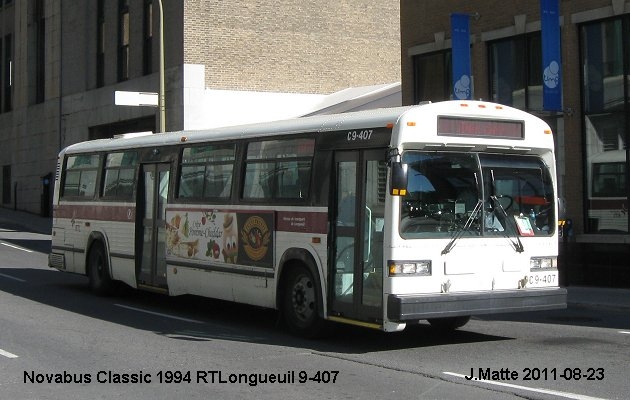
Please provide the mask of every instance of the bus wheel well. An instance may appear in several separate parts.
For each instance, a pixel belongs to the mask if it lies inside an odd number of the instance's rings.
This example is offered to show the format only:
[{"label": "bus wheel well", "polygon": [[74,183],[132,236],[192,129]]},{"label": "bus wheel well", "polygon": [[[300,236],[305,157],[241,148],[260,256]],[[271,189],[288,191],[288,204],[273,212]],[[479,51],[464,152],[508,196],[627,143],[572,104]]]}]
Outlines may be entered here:
[{"label": "bus wheel well", "polygon": [[276,294],[276,303],[282,319],[292,333],[306,337],[316,337],[322,332],[324,324],[323,315],[323,298],[322,287],[316,265],[309,255],[298,256],[294,257],[283,257]]},{"label": "bus wheel well", "polygon": [[109,268],[110,264],[104,238],[101,234],[90,235],[88,243],[87,249],[85,270],[89,280],[90,289],[97,295],[109,295],[113,291],[114,285]]},{"label": "bus wheel well", "polygon": [[106,248],[107,250],[106,242],[105,238],[103,234],[99,232],[92,232],[89,236],[87,242],[85,249],[86,249],[85,258],[86,275],[90,274],[89,273],[88,268],[88,264],[91,250],[93,250],[95,246],[101,246],[105,252],[106,256],[107,254]]},{"label": "bus wheel well", "polygon": [[[281,304],[284,292],[286,288],[286,281],[289,271],[294,268],[301,267],[307,268],[310,272],[315,280],[315,281],[320,294],[321,292],[322,285],[316,264],[311,254],[302,249],[288,249],[283,255],[279,264],[279,277],[276,294],[276,308],[281,309]],[[323,302],[320,297],[320,317],[323,317]]]}]

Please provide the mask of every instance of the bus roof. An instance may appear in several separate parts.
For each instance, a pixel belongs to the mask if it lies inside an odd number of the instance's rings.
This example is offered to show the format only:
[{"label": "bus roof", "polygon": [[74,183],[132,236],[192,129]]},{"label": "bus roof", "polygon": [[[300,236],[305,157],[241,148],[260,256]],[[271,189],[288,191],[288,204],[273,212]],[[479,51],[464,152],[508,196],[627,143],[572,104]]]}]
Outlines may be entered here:
[{"label": "bus roof", "polygon": [[405,113],[413,113],[417,110],[421,114],[438,114],[479,116],[480,110],[489,117],[497,117],[495,108],[505,109],[506,118],[531,118],[532,116],[523,111],[509,107],[487,102],[475,101],[443,101],[412,106],[376,109],[336,114],[313,116],[284,120],[216,128],[194,131],[181,131],[144,135],[123,135],[119,137],[107,139],[101,139],[76,143],[65,148],[61,153],[83,153],[106,150],[124,149],[138,147],[148,147],[174,145],[184,142],[189,143],[198,143],[210,140],[230,140],[310,132],[324,132],[375,127],[383,127],[396,124]]}]

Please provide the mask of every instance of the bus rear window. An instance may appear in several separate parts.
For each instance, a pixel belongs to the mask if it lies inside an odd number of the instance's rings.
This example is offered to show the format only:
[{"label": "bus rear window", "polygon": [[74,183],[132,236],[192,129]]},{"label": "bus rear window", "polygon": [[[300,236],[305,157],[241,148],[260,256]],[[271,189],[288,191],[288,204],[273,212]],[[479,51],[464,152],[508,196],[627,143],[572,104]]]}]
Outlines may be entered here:
[{"label": "bus rear window", "polygon": [[91,198],[95,195],[98,172],[100,157],[94,153],[93,155],[79,155],[67,157],[63,182],[63,197],[76,197]]}]

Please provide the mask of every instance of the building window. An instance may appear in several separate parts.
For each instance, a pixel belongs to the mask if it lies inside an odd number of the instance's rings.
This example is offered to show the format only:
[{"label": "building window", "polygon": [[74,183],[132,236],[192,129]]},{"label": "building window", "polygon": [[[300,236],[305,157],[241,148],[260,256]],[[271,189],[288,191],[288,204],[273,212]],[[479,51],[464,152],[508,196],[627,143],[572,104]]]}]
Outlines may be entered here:
[{"label": "building window", "polygon": [[35,99],[36,103],[42,103],[45,99],[45,52],[46,46],[45,41],[46,37],[45,30],[44,0],[36,0],[35,5],[36,35],[36,88]]},{"label": "building window", "polygon": [[488,46],[490,83],[490,98],[495,102],[526,110],[542,110],[542,60],[541,37],[540,32],[490,42]]},{"label": "building window", "polygon": [[3,73],[3,111],[7,112],[12,110],[12,98],[13,62],[12,39],[12,34],[7,34],[4,39],[4,50]]},{"label": "building window", "polygon": [[619,18],[580,25],[580,39],[582,71],[584,124],[586,169],[586,204],[587,224],[586,229],[588,233],[628,233],[628,198],[629,188],[628,179],[627,146],[630,127],[630,101],[628,93],[630,82],[630,43],[626,39],[630,33],[630,17],[626,16]]},{"label": "building window", "polygon": [[[3,47],[3,39],[4,38],[0,37],[0,91],[4,86],[4,76]],[[2,105],[3,101],[3,96],[1,91],[0,92],[0,113],[2,113],[4,109]]]},{"label": "building window", "polygon": [[129,61],[130,27],[129,0],[119,0],[119,40],[118,63],[118,81],[129,80]]},{"label": "building window", "polygon": [[2,200],[3,204],[9,204],[11,201],[11,165],[3,165],[2,184]]},{"label": "building window", "polygon": [[147,75],[152,73],[152,65],[153,53],[152,49],[153,39],[153,31],[154,15],[153,0],[145,0],[144,13],[144,31],[143,54],[143,74]]},{"label": "building window", "polygon": [[96,87],[104,87],[105,63],[105,21],[104,0],[98,0],[97,5],[97,19],[96,23],[97,29],[96,58]]},{"label": "building window", "polygon": [[451,99],[452,75],[452,53],[450,49],[441,52],[417,55],[413,57],[414,95],[414,104],[424,101],[439,101]]}]

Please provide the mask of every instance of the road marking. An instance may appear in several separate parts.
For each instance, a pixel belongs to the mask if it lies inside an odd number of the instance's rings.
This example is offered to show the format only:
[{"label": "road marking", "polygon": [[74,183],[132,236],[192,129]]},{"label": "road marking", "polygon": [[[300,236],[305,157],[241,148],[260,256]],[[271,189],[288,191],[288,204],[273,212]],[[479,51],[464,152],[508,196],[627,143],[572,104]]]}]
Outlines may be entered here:
[{"label": "road marking", "polygon": [[0,244],[14,249],[20,250],[26,252],[31,253],[34,251],[25,248],[8,243],[4,242],[5,241],[0,241]]},{"label": "road marking", "polygon": [[619,331],[619,333],[624,334],[630,334],[630,331]]},{"label": "road marking", "polygon": [[[594,397],[566,392],[545,389],[533,388],[517,385],[500,382],[478,379],[470,382],[478,382],[493,385],[506,387],[532,392],[547,394],[571,399],[580,400],[606,400],[602,398]],[[443,372],[444,374],[453,376],[465,379],[466,375],[449,372]]]},{"label": "road marking", "polygon": [[113,304],[116,306],[131,310],[132,310],[149,314],[168,318],[182,321],[196,323],[201,324],[205,324],[203,323],[205,322],[192,319],[185,318],[171,315],[152,311],[146,310],[125,305],[121,304]]},{"label": "road marking", "polygon": [[4,356],[8,358],[18,358],[18,356],[14,354],[8,352],[1,349],[0,350],[0,355]]},{"label": "road marking", "polygon": [[26,282],[26,280],[11,276],[11,275],[4,274],[0,273],[0,276],[17,281],[22,282]]}]

